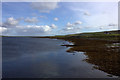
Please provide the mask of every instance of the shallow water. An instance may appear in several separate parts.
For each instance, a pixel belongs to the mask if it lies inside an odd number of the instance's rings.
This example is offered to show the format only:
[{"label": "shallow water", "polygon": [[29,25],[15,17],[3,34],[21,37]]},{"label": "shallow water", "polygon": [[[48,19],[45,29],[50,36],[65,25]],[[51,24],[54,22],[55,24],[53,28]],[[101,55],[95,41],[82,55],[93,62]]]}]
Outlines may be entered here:
[{"label": "shallow water", "polygon": [[[112,77],[105,71],[100,69],[94,68],[95,64],[90,62],[90,61],[92,57],[89,58],[90,55],[84,51],[81,50],[81,51],[74,50],[74,52],[72,51],[73,52],[67,51],[71,49],[71,47],[60,46],[67,41],[62,40],[58,40],[43,38],[22,38],[16,37],[18,38],[12,37],[3,37],[3,41],[2,48],[3,52],[2,53],[3,62],[2,64],[3,70],[2,75],[3,73],[3,78],[105,78]],[[118,77],[113,75],[111,76],[114,77]]]}]

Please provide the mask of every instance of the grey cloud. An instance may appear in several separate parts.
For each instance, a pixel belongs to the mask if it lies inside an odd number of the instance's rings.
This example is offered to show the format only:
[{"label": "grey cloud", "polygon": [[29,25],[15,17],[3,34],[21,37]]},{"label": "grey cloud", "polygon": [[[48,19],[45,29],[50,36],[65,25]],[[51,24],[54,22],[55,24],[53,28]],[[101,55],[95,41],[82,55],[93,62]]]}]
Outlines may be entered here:
[{"label": "grey cloud", "polygon": [[78,25],[83,23],[81,21],[77,21],[73,24]]},{"label": "grey cloud", "polygon": [[82,13],[87,16],[90,16],[90,14],[91,13],[87,12]]},{"label": "grey cloud", "polygon": [[115,24],[111,23],[113,24],[108,24],[108,26],[117,26],[117,24]]}]

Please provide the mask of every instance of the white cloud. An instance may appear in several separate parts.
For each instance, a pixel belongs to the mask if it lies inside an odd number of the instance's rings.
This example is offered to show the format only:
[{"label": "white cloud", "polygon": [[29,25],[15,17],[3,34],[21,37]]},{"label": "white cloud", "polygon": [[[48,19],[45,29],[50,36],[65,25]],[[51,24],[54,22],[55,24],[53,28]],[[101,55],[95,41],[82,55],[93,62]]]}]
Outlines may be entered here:
[{"label": "white cloud", "polygon": [[58,18],[54,18],[55,21],[58,21]]},{"label": "white cloud", "polygon": [[81,31],[82,26],[79,25],[83,23],[81,21],[77,21],[73,23],[68,22],[65,27],[65,29],[64,27],[61,31],[60,29],[60,33],[67,34],[80,33]]},{"label": "white cloud", "polygon": [[73,23],[68,22],[66,26],[67,27],[70,29],[72,27],[77,27],[75,26],[79,25],[83,23],[81,21],[77,21]]},{"label": "white cloud", "polygon": [[69,21],[66,26],[67,27],[73,27],[74,25],[75,24],[71,24]]},{"label": "white cloud", "polygon": [[57,28],[58,27],[54,24],[53,23],[50,27],[53,29]]},{"label": "white cloud", "polygon": [[20,20],[15,19],[12,17],[11,17],[7,19],[5,23],[4,22],[2,26],[6,26],[5,27],[9,26],[9,27],[18,25],[19,21]]},{"label": "white cloud", "polygon": [[0,27],[0,32],[3,32],[7,30],[8,29],[4,27]]},{"label": "white cloud", "polygon": [[61,34],[69,34],[80,33],[81,31],[81,27],[70,27],[72,28],[68,27],[66,28],[65,28],[61,30],[60,31]]},{"label": "white cloud", "polygon": [[21,29],[27,29],[25,30],[33,29],[33,30],[37,29],[44,32],[51,31],[51,27],[47,25],[40,25],[42,26],[36,25],[27,25],[23,26],[16,26],[16,28]]},{"label": "white cloud", "polygon": [[[19,22],[20,21],[16,22],[17,20],[13,18],[9,18],[4,22],[6,23],[2,23],[6,25],[5,27],[0,27],[0,32],[2,33],[4,31],[3,35],[26,35],[24,36],[28,35],[32,35],[31,36],[37,35],[40,36],[41,35],[45,35],[52,34],[52,30],[58,27],[54,24],[50,25],[52,26],[46,25],[24,25],[18,24]],[[30,22],[32,23],[37,21],[36,18],[26,18],[25,21]]]},{"label": "white cloud", "polygon": [[38,21],[37,17],[33,17],[31,18],[27,17],[24,21],[28,23],[37,23]]},{"label": "white cloud", "polygon": [[3,27],[0,27],[0,34],[1,36],[3,32],[7,31],[7,28]]},{"label": "white cloud", "polygon": [[49,13],[50,11],[55,9],[58,8],[58,2],[32,2],[31,4],[32,8],[38,10],[40,12],[45,13]]},{"label": "white cloud", "polygon": [[52,28],[50,26],[46,25],[18,25],[13,28],[9,28],[7,32],[3,34],[6,35],[17,35],[20,36],[18,35],[31,36],[36,36],[37,35],[38,36],[51,34],[52,32]]}]

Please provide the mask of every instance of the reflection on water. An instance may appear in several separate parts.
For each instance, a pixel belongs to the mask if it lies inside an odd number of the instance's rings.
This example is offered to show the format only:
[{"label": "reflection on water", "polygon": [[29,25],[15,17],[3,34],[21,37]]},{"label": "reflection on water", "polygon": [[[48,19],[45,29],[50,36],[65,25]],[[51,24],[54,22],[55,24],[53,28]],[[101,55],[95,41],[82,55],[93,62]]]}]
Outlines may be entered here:
[{"label": "reflection on water", "polygon": [[113,75],[120,76],[120,51],[119,53],[120,48],[120,46],[119,48],[120,43],[116,42],[116,43],[106,41],[94,40],[78,39],[72,39],[72,40],[74,44],[75,45],[66,45],[67,47],[71,47],[66,51],[72,53],[77,51],[77,52],[81,51],[86,53],[84,54],[88,57],[83,61],[85,61],[89,63],[94,64],[93,68],[104,71],[105,72],[112,75],[109,75],[109,76],[113,77],[111,76]]},{"label": "reflection on water", "polygon": [[[114,76],[112,77],[116,77],[120,75],[120,68],[119,70],[120,65],[120,61],[119,59],[120,55],[118,52],[118,47],[107,47],[110,46],[116,46],[116,44],[111,45],[109,45],[113,43],[107,42],[103,42],[95,40],[75,40],[69,42],[71,43],[62,40],[49,39],[43,38],[18,38],[12,37],[14,38],[9,37],[5,37],[1,40],[3,40],[2,47],[2,59],[3,57],[2,64],[2,72],[3,78],[107,78],[111,76],[106,76],[110,74]],[[64,47],[67,46],[68,48]],[[69,54],[72,53],[73,55]],[[71,42],[72,42],[74,43],[72,44]]]}]

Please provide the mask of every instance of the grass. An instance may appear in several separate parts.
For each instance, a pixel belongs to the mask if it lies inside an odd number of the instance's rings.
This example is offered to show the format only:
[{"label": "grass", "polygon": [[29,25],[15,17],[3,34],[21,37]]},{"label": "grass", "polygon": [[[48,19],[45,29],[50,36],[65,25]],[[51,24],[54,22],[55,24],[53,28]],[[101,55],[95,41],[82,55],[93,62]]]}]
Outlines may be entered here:
[{"label": "grass", "polygon": [[59,39],[72,38],[70,39],[75,38],[81,38],[94,39],[104,40],[113,41],[118,41],[120,37],[120,31],[116,30],[117,31],[107,31],[101,32],[87,33],[74,34],[66,35],[60,35],[52,36],[48,36],[48,38],[57,38]]}]

